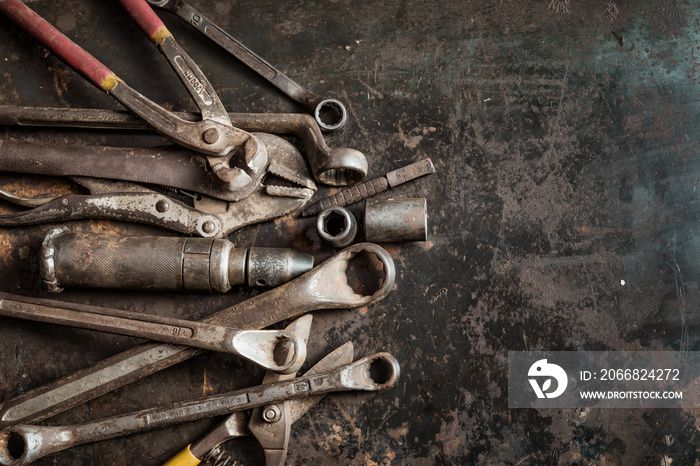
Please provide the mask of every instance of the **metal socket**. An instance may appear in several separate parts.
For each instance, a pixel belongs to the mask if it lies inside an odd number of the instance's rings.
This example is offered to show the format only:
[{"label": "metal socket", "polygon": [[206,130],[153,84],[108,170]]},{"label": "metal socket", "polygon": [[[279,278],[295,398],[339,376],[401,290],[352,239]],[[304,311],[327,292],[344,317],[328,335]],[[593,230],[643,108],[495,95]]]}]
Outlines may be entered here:
[{"label": "metal socket", "polygon": [[275,287],[285,283],[310,270],[313,268],[314,260],[313,256],[295,250],[282,248],[250,248],[248,253],[247,266],[247,285],[253,287]]},{"label": "metal socket", "polygon": [[330,243],[335,247],[340,248],[350,245],[355,239],[357,232],[357,222],[354,216],[348,209],[338,206],[333,206],[323,210],[317,217],[317,228],[319,236],[324,240]]},{"label": "metal socket", "polygon": [[370,242],[394,242],[427,241],[427,202],[425,198],[408,198],[406,199],[368,200],[365,205],[364,227],[366,240]]}]

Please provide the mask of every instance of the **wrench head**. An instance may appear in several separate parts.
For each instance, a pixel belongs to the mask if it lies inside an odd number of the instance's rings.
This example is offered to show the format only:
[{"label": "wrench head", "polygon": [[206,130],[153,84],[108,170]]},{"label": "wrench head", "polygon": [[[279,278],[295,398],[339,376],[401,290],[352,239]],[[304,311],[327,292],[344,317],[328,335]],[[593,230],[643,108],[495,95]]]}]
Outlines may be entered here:
[{"label": "wrench head", "polygon": [[[299,209],[307,203],[315,193],[315,186],[311,179],[304,157],[292,144],[277,136],[266,133],[252,133],[266,148],[269,161],[273,167],[283,167],[283,170],[268,171],[267,175],[256,187],[252,194],[246,198],[234,203],[230,203],[207,197],[195,201],[194,207],[206,213],[218,216],[221,220],[222,228],[219,236],[225,236],[239,229],[249,225],[269,220],[286,215]],[[285,186],[278,189],[271,189],[269,178],[271,173],[293,183],[305,183],[300,187],[293,187]],[[275,191],[275,195],[268,194]]]}]

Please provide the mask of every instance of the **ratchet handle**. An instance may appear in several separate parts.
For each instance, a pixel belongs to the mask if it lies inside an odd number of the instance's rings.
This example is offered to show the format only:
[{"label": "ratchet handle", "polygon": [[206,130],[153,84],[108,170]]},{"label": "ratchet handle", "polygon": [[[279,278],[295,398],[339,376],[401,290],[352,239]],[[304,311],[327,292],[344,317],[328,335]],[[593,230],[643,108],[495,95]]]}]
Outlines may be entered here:
[{"label": "ratchet handle", "polygon": [[113,89],[121,80],[107,67],[77,44],[56,29],[39,15],[19,0],[0,0],[0,10],[11,20],[30,34],[49,50],[92,83],[107,92]]},{"label": "ratchet handle", "polygon": [[146,0],[119,0],[122,5],[129,13],[139,26],[156,45],[161,45],[166,38],[172,35],[168,30],[164,24],[147,3]]}]

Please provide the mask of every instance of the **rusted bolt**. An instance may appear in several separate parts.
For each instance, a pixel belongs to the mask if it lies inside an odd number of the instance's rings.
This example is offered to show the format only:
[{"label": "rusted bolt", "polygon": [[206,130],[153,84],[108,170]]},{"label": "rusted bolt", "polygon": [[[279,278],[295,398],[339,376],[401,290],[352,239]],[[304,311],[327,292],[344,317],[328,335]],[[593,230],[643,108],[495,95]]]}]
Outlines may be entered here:
[{"label": "rusted bolt", "polygon": [[215,227],[214,223],[210,221],[205,221],[202,226],[202,230],[206,233],[212,233],[215,231]]},{"label": "rusted bolt", "polygon": [[281,417],[281,412],[280,408],[276,405],[269,405],[264,408],[262,415],[264,421],[269,423],[273,423],[279,421]]},{"label": "rusted bolt", "polygon": [[156,210],[159,212],[163,213],[168,211],[169,209],[169,203],[165,200],[159,200],[156,204]]},{"label": "rusted bolt", "polygon": [[208,144],[213,144],[217,142],[219,138],[219,133],[217,129],[215,128],[209,128],[203,133],[203,137],[204,141]]}]

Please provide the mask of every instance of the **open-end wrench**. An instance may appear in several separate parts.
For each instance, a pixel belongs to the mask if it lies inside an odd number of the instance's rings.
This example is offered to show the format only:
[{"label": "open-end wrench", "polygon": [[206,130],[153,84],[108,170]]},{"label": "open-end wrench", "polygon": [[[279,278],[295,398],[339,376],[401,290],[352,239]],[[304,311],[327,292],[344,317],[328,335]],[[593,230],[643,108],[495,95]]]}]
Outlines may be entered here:
[{"label": "open-end wrench", "polygon": [[[6,428],[0,434],[0,464],[7,466],[17,466],[30,463],[46,455],[58,452],[76,445],[100,441],[199,419],[282,402],[286,400],[341,391],[382,391],[395,386],[400,374],[399,362],[390,353],[377,353],[325,373],[305,376],[288,381],[277,382],[161,407],[153,408],[78,425],[59,426],[21,425]],[[23,445],[21,454],[8,446],[12,443]]]},{"label": "open-end wrench", "polygon": [[245,46],[184,0],[147,0],[151,6],[164,9],[173,13],[195,28],[269,82],[289,97],[303,106],[310,114],[314,116],[319,126],[326,131],[334,131],[339,129],[347,122],[347,112],[344,105],[338,99],[325,98],[305,89],[284,74]]},{"label": "open-end wrench", "polygon": [[[369,243],[358,243],[340,252],[305,274],[281,286],[209,316],[202,321],[244,329],[260,329],[280,321],[320,309],[347,309],[370,305],[387,296],[392,289],[395,277],[394,263],[390,255],[380,246]],[[45,419],[122,386],[200,354],[202,350],[178,346],[151,343],[135,347],[5,402],[0,407],[0,427]],[[376,256],[383,266],[384,277],[376,292],[371,295],[359,295],[349,286],[346,272],[351,258],[360,253],[366,253]],[[79,309],[79,305],[65,302],[65,307]]]},{"label": "open-end wrench", "polygon": [[[67,309],[61,301],[28,297],[0,292],[0,315],[55,324],[75,327],[148,339],[156,341],[230,353],[244,358],[268,370],[290,374],[295,373],[304,363],[306,356],[306,347],[293,333],[276,330],[242,330],[201,322],[195,322],[173,318],[105,308],[87,305],[80,305],[80,309]],[[278,362],[275,357],[275,352],[280,349],[287,349],[293,355],[285,361]]]}]

